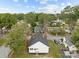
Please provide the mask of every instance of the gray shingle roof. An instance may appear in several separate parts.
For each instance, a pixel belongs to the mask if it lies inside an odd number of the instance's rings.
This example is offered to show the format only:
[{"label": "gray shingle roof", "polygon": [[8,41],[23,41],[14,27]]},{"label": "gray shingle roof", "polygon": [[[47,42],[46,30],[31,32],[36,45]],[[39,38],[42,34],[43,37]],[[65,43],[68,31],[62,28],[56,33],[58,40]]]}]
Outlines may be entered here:
[{"label": "gray shingle roof", "polygon": [[66,37],[66,41],[65,42],[69,45],[67,46],[72,46],[73,45],[71,41],[70,42],[70,38]]},{"label": "gray shingle roof", "polygon": [[48,42],[46,38],[44,38],[42,33],[34,33],[36,34],[32,36],[29,42],[29,46],[30,46],[40,41],[41,42],[46,45],[48,46]]}]

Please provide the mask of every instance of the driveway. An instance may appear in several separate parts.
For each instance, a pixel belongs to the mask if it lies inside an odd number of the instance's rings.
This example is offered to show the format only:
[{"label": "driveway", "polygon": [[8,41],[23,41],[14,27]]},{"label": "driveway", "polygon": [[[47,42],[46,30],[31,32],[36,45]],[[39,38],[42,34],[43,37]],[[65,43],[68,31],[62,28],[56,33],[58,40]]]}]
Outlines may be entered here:
[{"label": "driveway", "polygon": [[8,55],[10,52],[11,51],[9,47],[1,46],[0,47],[0,58],[8,58]]},{"label": "driveway", "polygon": [[47,36],[48,41],[49,40],[58,40],[62,38],[64,36],[56,36],[49,34]]},{"label": "driveway", "polygon": [[47,39],[50,40],[58,42],[60,45],[62,43],[61,40],[63,36],[56,36],[49,34],[48,33]]}]

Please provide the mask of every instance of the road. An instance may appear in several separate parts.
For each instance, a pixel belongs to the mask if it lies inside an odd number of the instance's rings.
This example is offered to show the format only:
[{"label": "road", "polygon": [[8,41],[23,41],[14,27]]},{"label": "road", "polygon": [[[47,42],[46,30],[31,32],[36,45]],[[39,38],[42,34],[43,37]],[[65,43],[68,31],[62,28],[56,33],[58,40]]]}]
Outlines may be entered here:
[{"label": "road", "polygon": [[11,51],[9,47],[5,47],[4,45],[2,46],[0,46],[0,58],[8,58],[8,55],[10,52]]}]

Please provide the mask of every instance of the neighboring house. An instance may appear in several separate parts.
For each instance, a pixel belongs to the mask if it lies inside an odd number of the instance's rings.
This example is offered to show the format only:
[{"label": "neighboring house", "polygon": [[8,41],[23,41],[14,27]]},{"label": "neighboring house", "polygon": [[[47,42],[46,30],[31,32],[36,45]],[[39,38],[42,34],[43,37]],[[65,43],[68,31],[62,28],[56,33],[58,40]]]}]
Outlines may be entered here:
[{"label": "neighboring house", "polygon": [[69,51],[63,51],[64,53],[64,58],[71,58],[71,55]]},{"label": "neighboring house", "polygon": [[66,23],[62,20],[60,19],[55,20],[51,21],[51,25],[54,26],[56,26],[59,25],[57,26],[62,25]]},{"label": "neighboring house", "polygon": [[47,39],[43,37],[42,33],[37,32],[37,33],[34,34],[31,38],[29,42],[29,47],[28,45],[29,51],[29,53],[48,53],[49,52],[49,48]]},{"label": "neighboring house", "polygon": [[39,26],[35,26],[34,29],[34,33],[39,32],[43,32],[43,28],[42,25],[37,25]]},{"label": "neighboring house", "polygon": [[66,34],[67,33],[71,33],[71,31],[67,29],[65,29]]},{"label": "neighboring house", "polygon": [[74,52],[77,51],[77,47],[76,49],[75,45],[73,45],[69,38],[65,37],[64,39],[63,37],[63,45],[64,43],[65,47],[68,47],[70,52]]},{"label": "neighboring house", "polygon": [[63,53],[63,57],[66,58],[71,58],[71,54],[70,53],[69,48],[64,48],[60,51]]}]

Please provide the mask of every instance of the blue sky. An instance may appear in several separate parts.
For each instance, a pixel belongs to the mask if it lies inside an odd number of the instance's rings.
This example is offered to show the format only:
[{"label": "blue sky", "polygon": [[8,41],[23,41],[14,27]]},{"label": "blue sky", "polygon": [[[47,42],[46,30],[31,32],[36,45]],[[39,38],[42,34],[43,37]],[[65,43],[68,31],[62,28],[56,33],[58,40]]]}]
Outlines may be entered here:
[{"label": "blue sky", "polygon": [[[79,4],[79,0],[0,0],[0,13],[25,13],[32,12],[36,12],[41,13],[39,12],[47,13],[59,13],[62,9],[68,5],[74,6]],[[56,11],[57,12],[55,12],[55,11]]]}]

